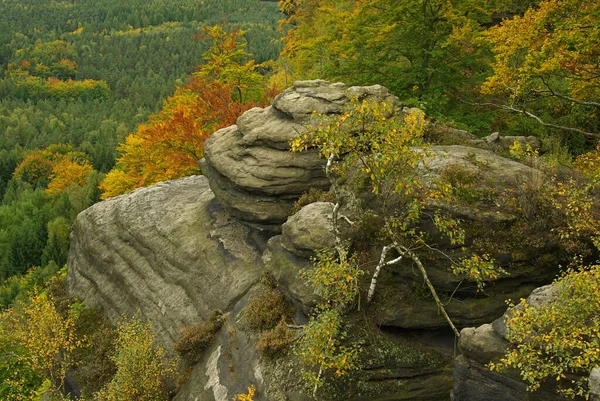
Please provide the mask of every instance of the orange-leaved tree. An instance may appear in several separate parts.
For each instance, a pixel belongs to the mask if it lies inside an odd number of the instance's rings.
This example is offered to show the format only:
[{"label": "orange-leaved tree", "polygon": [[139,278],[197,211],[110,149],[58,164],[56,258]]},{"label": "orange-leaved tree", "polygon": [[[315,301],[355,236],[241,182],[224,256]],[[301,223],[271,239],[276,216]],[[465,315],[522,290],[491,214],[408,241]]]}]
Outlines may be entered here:
[{"label": "orange-leaved tree", "polygon": [[54,194],[62,192],[74,184],[79,186],[84,187],[93,168],[89,163],[86,153],[76,152],[70,144],[55,144],[41,150],[36,149],[28,152],[22,162],[18,165],[13,173],[14,177],[38,187],[45,187],[47,193]]},{"label": "orange-leaved tree", "polygon": [[188,84],[177,88],[174,95],[167,99],[162,110],[150,117],[148,122],[139,126],[136,132],[129,135],[124,143],[118,147],[121,155],[117,162],[117,167],[110,172],[100,186],[103,191],[103,199],[125,193],[139,187],[150,185],[162,181],[199,173],[198,162],[202,157],[204,142],[208,136],[218,129],[234,124],[238,116],[252,107],[266,103],[272,91],[266,90],[266,79],[255,70],[257,66],[245,50],[244,31],[236,30],[227,33],[221,25],[204,29],[205,36],[212,40],[212,47],[202,56],[207,63],[200,66],[198,71],[192,75]]}]

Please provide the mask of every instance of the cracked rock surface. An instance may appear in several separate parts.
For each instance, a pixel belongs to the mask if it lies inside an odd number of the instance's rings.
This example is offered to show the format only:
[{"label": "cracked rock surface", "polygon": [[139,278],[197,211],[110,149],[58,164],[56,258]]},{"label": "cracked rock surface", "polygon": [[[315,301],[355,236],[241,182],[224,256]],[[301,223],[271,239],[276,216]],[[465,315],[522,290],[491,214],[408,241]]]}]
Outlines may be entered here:
[{"label": "cracked rock surface", "polygon": [[264,109],[256,108],[247,111],[237,120],[237,124],[215,132],[205,143],[204,158],[200,164],[203,174],[209,178],[211,188],[218,200],[229,213],[244,222],[272,231],[280,231],[280,226],[292,213],[293,202],[311,188],[326,190],[330,184],[324,173],[325,161],[314,151],[295,153],[290,152],[289,142],[305,129],[304,124],[309,123],[313,112],[324,114],[337,114],[342,113],[352,97],[389,102],[400,110],[400,102],[380,85],[365,87],[348,87],[343,84],[318,80],[314,81],[299,81],[276,97],[272,105]]},{"label": "cracked rock surface", "polygon": [[183,326],[205,321],[213,309],[230,310],[234,305],[258,279],[261,273],[261,238],[227,215],[216,201],[205,177],[192,176],[142,189],[98,203],[81,213],[74,224],[71,240],[67,285],[70,292],[85,301],[87,305],[101,309],[113,324],[123,315],[132,316],[138,311],[151,323],[160,342],[168,349],[172,349],[172,345]]}]

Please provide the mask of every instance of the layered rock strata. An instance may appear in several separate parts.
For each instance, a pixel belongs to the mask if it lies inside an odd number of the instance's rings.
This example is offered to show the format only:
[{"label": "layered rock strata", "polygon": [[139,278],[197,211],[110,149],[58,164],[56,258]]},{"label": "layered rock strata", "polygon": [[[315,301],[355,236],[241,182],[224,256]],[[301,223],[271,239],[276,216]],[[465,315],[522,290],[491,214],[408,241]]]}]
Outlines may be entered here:
[{"label": "layered rock strata", "polygon": [[[454,362],[454,387],[453,394],[455,400],[518,401],[528,400],[535,401],[557,401],[562,399],[551,386],[543,386],[537,391],[533,393],[527,391],[525,384],[514,371],[504,374],[491,371],[486,365],[490,362],[497,362],[511,346],[506,337],[506,320],[512,315],[509,309],[505,314],[490,324],[485,324],[476,328],[464,328],[461,332],[459,347],[462,353]],[[535,289],[527,299],[527,303],[533,307],[553,303],[558,291],[551,284]]]},{"label": "layered rock strata", "polygon": [[236,125],[215,132],[205,143],[203,160],[200,164],[203,174],[209,178],[211,187],[221,205],[233,216],[256,227],[278,232],[281,225],[292,213],[293,202],[311,188],[328,189],[330,184],[324,173],[324,160],[314,151],[295,153],[290,152],[290,141],[306,129],[313,113],[328,114],[339,114],[343,112],[352,98],[391,102],[399,109],[402,105],[386,89],[378,85],[367,87],[348,87],[340,82],[332,84],[326,81],[299,81],[276,97],[272,105],[264,109],[256,108],[249,110],[238,119]]},{"label": "layered rock strata", "polygon": [[263,240],[248,228],[231,218],[216,201],[205,176],[195,176],[162,183],[98,203],[81,213],[74,224],[71,236],[67,281],[68,290],[82,299],[90,306],[100,308],[110,321],[114,323],[123,316],[132,316],[139,311],[151,323],[161,343],[168,349],[172,349],[172,344],[184,326],[205,321],[213,309],[229,310],[257,281],[261,274],[259,244]]}]

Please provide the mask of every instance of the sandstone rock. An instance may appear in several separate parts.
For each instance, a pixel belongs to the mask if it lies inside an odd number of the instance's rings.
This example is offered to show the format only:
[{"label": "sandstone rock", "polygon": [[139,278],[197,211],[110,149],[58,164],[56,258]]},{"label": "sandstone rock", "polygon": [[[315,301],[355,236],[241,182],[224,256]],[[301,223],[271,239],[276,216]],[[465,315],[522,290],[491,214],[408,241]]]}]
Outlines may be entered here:
[{"label": "sandstone rock", "polygon": [[365,87],[349,87],[340,83],[331,84],[325,81],[299,81],[291,88],[286,90],[276,97],[272,106],[263,109],[255,108],[248,111],[239,118],[236,125],[217,131],[205,143],[204,154],[205,158],[200,164],[203,172],[209,179],[212,190],[227,212],[244,222],[272,231],[279,231],[281,225],[292,213],[292,202],[311,188],[328,189],[330,184],[324,173],[324,160],[314,151],[290,153],[289,142],[305,129],[303,124],[308,122],[313,112],[332,114],[341,113],[349,102],[350,97],[390,102],[401,108],[399,101],[380,85]]},{"label": "sandstone rock", "polygon": [[526,150],[528,145],[533,150],[541,150],[542,143],[540,139],[534,136],[502,136],[497,132],[495,132],[486,137],[482,138],[482,143],[486,145],[489,148],[495,151],[499,151],[508,152],[515,142],[519,142],[523,150]]},{"label": "sandstone rock", "polygon": [[327,202],[316,202],[307,205],[287,220],[282,227],[281,246],[289,252],[301,257],[307,257],[314,256],[315,251],[325,248],[332,248],[335,244],[334,227],[331,219],[334,204]]},{"label": "sandstone rock", "polygon": [[600,401],[600,368],[594,368],[591,373],[590,376],[589,380],[590,396],[590,401]]},{"label": "sandstone rock", "polygon": [[[430,235],[432,242],[440,252],[424,252],[420,255],[429,277],[434,286],[440,293],[454,294],[447,306],[448,312],[457,325],[468,326],[489,323],[503,314],[506,309],[505,300],[526,297],[538,285],[551,281],[555,274],[559,252],[556,238],[552,237],[550,230],[533,226],[524,229],[522,221],[526,221],[514,201],[517,192],[527,181],[537,177],[538,171],[515,161],[508,159],[488,150],[455,145],[451,146],[431,146],[430,151],[436,156],[427,159],[421,170],[420,179],[427,185],[435,186],[440,178],[453,182],[460,188],[453,203],[428,202],[429,215],[441,210],[460,220],[466,234],[465,248],[453,246],[447,238],[438,233],[430,219],[424,219],[419,228]],[[437,312],[437,307],[427,296],[427,290],[423,287],[421,275],[413,269],[408,261],[404,261],[383,270],[375,294],[374,302],[378,309],[377,322],[382,325],[391,325],[409,328],[428,327],[445,327],[444,319]],[[455,260],[459,260],[484,243],[485,249],[510,275],[488,282],[483,297],[474,284],[451,272],[452,263],[444,254]],[[374,210],[377,206],[368,193],[363,199]]]},{"label": "sandstone rock", "polygon": [[152,325],[160,341],[169,350],[183,326],[205,321],[213,309],[230,310],[237,301],[258,279],[261,273],[261,252],[256,245],[265,242],[262,238],[228,216],[216,201],[205,177],[196,176],[163,183],[98,203],[80,214],[74,224],[71,240],[67,278],[68,290],[91,306],[100,308],[113,324],[123,315],[131,316],[139,310]]},{"label": "sandstone rock", "polygon": [[[515,400],[558,400],[562,399],[550,384],[542,385],[541,389],[533,393],[527,392],[525,383],[519,379],[514,371],[501,374],[489,371],[484,365],[491,361],[499,359],[511,346],[506,337],[507,328],[506,322],[512,315],[513,309],[509,309],[491,324],[485,324],[476,328],[466,328],[461,331],[460,346],[462,353],[455,361],[454,370],[455,385],[454,390],[454,400],[494,400],[498,399]],[[557,286],[551,285],[547,285],[534,289],[526,300],[529,305],[536,307],[550,304],[555,301],[558,294]],[[502,394],[503,398],[498,398],[496,394]],[[595,379],[590,376],[590,384]],[[520,308],[519,304],[514,308]]]},{"label": "sandstone rock", "polygon": [[255,293],[261,290],[264,285],[258,284],[240,299],[231,310],[223,327],[215,336],[199,363],[195,366],[189,378],[175,396],[174,401],[231,401],[236,394],[246,394],[248,386],[255,385],[262,394],[265,384],[265,379],[270,379],[264,377],[256,347],[257,335],[236,329],[236,321],[241,312]]},{"label": "sandstone rock", "polygon": [[[372,305],[375,322],[380,325],[401,327],[407,329],[442,329],[448,326],[447,322],[439,312],[435,303],[428,294],[425,287],[417,291],[417,287],[398,280],[393,285],[388,282],[380,284]],[[531,291],[531,287],[524,286],[516,289],[511,293],[496,294],[483,298],[467,297],[455,298],[446,303],[446,310],[454,323],[460,327],[476,325],[491,321],[506,310],[506,299],[517,299],[521,296],[526,296]],[[419,277],[415,276],[415,282],[419,281]]]},{"label": "sandstone rock", "polygon": [[483,363],[498,359],[503,356],[510,347],[510,343],[498,335],[493,329],[491,324],[485,324],[476,328],[464,328],[461,332],[459,344],[462,353],[467,357]]},{"label": "sandstone rock", "polygon": [[[227,322],[215,337],[201,360],[194,368],[188,380],[175,397],[174,401],[229,401],[237,394],[245,393],[249,385],[255,385],[261,398],[265,400],[307,400],[313,399],[305,394],[300,374],[302,367],[293,352],[282,353],[276,359],[257,355],[256,345],[261,333],[246,331],[240,317],[252,296],[265,288],[263,284],[258,284],[239,300],[228,316]],[[363,339],[362,347],[365,358],[361,358],[360,368],[334,380],[328,379],[319,390],[319,400],[347,400],[360,401],[367,398],[376,401],[384,401],[393,399],[438,401],[447,400],[452,386],[449,355],[436,348],[428,347],[417,340],[410,343],[379,333],[372,333],[368,338],[364,338],[361,316],[356,316],[354,320],[360,322],[357,329],[351,322],[347,327],[349,337]]]},{"label": "sandstone rock", "polygon": [[297,308],[306,314],[310,313],[312,309],[317,303],[317,298],[313,289],[305,278],[300,275],[301,271],[310,265],[310,261],[306,258],[300,257],[291,253],[284,249],[281,243],[281,235],[270,238],[267,244],[267,248],[264,253],[262,259],[265,266],[265,270],[271,274],[279,285],[282,291],[293,301]]},{"label": "sandstone rock", "polygon": [[462,355],[457,357],[454,363],[454,378],[453,401],[558,401],[562,399],[556,392],[543,388],[533,393],[526,391],[526,385],[517,378],[490,371],[486,366],[471,360]]}]

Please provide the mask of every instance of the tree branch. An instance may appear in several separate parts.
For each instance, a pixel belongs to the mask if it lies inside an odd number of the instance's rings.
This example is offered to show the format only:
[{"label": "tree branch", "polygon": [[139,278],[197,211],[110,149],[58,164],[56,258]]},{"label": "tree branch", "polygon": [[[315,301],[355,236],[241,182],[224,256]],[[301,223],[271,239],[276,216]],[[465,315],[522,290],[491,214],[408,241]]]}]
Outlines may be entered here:
[{"label": "tree branch", "polygon": [[590,139],[600,139],[600,134],[588,132],[577,128],[553,124],[544,122],[541,118],[537,116],[532,113],[525,110],[516,108],[513,106],[505,105],[501,105],[493,103],[488,102],[484,103],[475,103],[469,102],[459,99],[463,103],[472,105],[477,106],[490,106],[495,107],[499,109],[513,112],[517,113],[522,114],[528,117],[536,120],[541,125],[549,128],[553,128],[571,132],[579,133]]}]

